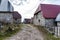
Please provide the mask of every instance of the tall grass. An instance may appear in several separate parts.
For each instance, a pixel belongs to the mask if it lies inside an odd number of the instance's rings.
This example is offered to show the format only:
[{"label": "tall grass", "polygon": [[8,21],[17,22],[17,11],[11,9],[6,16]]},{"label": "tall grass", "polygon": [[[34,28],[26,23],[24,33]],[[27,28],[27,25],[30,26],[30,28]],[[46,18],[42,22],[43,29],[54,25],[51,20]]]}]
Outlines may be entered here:
[{"label": "tall grass", "polygon": [[[4,25],[5,29],[4,27],[3,30],[5,32],[0,32],[0,40],[2,40],[6,38],[7,37],[9,37],[15,34],[19,31],[21,30],[21,26],[23,25],[20,24],[7,24],[9,25]],[[9,29],[10,26],[11,29]]]},{"label": "tall grass", "polygon": [[44,34],[45,40],[60,40],[60,38],[53,37],[55,36],[53,35],[46,30],[43,26],[36,26],[35,24],[36,29],[37,27],[39,31],[42,32],[43,36]]}]

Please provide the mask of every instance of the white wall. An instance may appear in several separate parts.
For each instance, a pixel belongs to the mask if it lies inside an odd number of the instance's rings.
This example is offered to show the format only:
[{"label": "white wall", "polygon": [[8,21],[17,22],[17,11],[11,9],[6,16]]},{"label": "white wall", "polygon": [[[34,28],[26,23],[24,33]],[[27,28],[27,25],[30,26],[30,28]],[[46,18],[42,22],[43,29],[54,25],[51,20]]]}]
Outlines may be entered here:
[{"label": "white wall", "polygon": [[45,18],[43,16],[42,12],[39,12],[38,15],[38,20],[40,20],[39,25],[44,26],[45,26]]},{"label": "white wall", "polygon": [[38,18],[37,19],[35,14],[33,21],[34,19],[33,24],[35,25],[39,25]]},{"label": "white wall", "polygon": [[38,19],[38,17],[37,19],[35,14],[33,24],[36,25],[40,25]]},{"label": "white wall", "polygon": [[[40,11],[37,15],[37,19],[35,14],[34,19],[33,23],[34,25],[38,25],[45,26],[45,20],[41,12]],[[40,23],[39,21],[40,19]]]}]

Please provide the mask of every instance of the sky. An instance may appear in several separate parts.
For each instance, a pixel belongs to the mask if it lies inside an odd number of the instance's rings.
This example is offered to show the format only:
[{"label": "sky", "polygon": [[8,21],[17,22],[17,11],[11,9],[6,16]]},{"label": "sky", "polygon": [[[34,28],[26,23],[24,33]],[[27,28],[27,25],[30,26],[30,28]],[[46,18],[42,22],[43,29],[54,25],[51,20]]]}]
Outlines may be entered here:
[{"label": "sky", "polygon": [[17,0],[9,0],[13,6],[14,7],[14,11],[18,11],[22,16],[22,22],[24,18],[29,18],[33,17],[33,16],[35,12],[38,7],[39,3],[40,5],[40,0],[29,0],[25,1],[23,0],[22,2],[19,0],[15,1]]},{"label": "sky", "polygon": [[34,14],[40,3],[45,4],[53,4],[58,5],[56,4],[60,5],[60,0],[41,0],[43,1],[39,0],[9,0],[13,6],[14,7],[14,11],[18,11],[22,16],[22,22],[24,18],[29,18],[33,17]]},{"label": "sky", "polygon": [[40,3],[44,4],[49,4],[60,5],[60,0],[46,0]]}]

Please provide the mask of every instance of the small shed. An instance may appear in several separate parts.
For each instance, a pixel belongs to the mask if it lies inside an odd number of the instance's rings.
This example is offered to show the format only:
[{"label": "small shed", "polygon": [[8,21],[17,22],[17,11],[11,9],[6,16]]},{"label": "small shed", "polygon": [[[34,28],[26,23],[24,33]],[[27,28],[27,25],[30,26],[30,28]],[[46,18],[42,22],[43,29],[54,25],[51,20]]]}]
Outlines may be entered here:
[{"label": "small shed", "polygon": [[12,13],[13,17],[14,23],[20,24],[21,22],[21,14],[20,14],[16,11],[14,11],[13,15]]},{"label": "small shed", "polygon": [[25,24],[30,24],[31,23],[31,19],[25,18],[24,21]]}]

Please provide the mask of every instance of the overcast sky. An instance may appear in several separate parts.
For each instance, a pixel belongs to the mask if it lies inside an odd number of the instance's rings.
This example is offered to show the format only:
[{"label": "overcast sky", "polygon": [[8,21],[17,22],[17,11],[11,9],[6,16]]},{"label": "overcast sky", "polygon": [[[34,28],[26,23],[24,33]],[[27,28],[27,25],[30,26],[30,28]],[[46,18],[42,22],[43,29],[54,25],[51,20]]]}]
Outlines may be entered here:
[{"label": "overcast sky", "polygon": [[22,16],[22,20],[25,18],[29,18],[33,17],[34,12],[35,12],[38,7],[38,6],[40,3],[49,4],[56,4],[60,5],[60,0],[43,0],[45,1],[41,0],[43,1],[37,0],[29,0],[25,1],[27,0],[22,0],[22,2],[19,0],[9,0],[12,4],[14,6],[14,10],[19,12]]},{"label": "overcast sky", "polygon": [[45,0],[42,2],[41,3],[45,4],[49,4],[60,5],[60,0]]},{"label": "overcast sky", "polygon": [[[17,11],[22,15],[22,19],[24,19],[24,18],[30,18],[33,17],[34,12],[36,11],[37,8],[40,3],[40,0],[27,0],[27,1],[25,1],[24,0],[22,2],[20,0],[10,0],[11,3],[12,3],[13,6],[14,6],[14,10]],[[19,5],[19,3],[21,4]],[[20,2],[21,2],[21,3]]]}]

